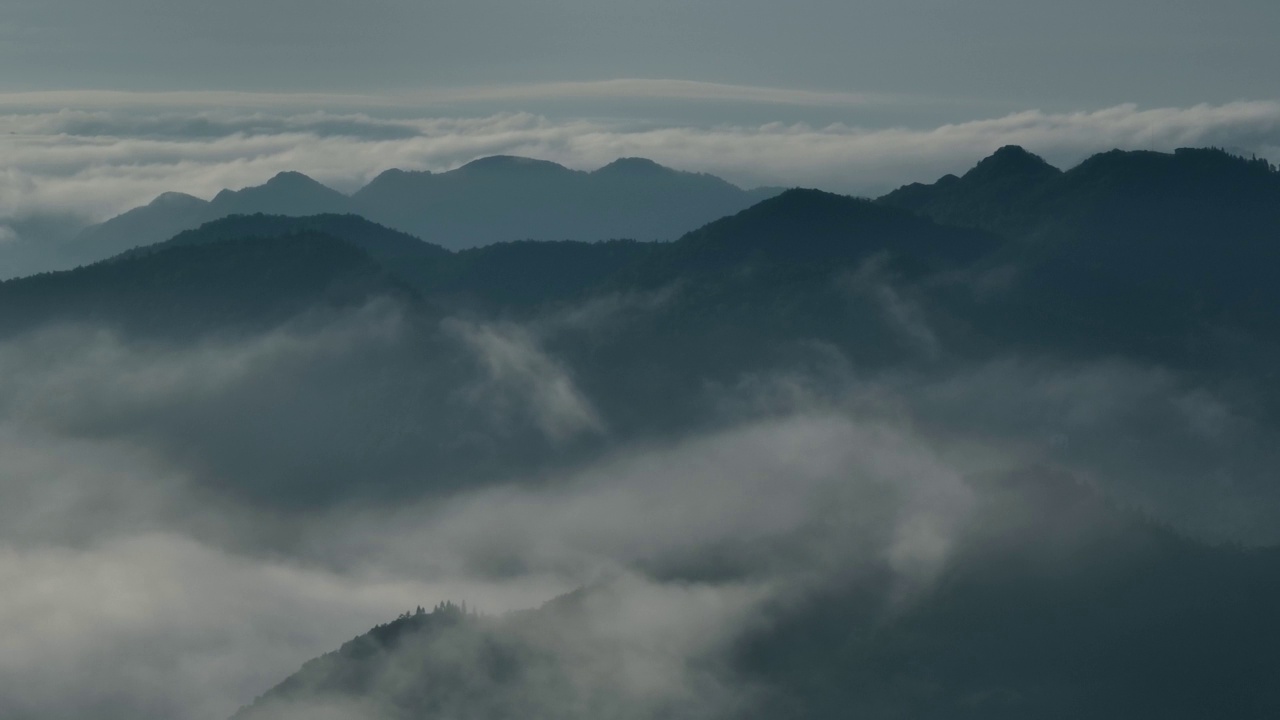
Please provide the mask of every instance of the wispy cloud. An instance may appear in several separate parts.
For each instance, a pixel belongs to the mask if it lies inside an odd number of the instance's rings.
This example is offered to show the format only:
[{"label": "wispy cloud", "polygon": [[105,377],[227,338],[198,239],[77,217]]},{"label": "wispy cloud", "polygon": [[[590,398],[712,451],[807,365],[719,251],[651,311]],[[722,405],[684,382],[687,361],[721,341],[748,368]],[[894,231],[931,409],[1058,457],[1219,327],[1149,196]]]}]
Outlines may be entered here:
[{"label": "wispy cloud", "polygon": [[670,79],[618,79],[601,81],[540,83],[521,85],[505,85],[472,87],[417,96],[423,100],[450,101],[492,101],[592,98],[619,98],[626,99],[715,101],[825,107],[853,107],[911,102],[910,98],[885,94],[833,92]]},{"label": "wispy cloud", "polygon": [[826,107],[852,107],[923,101],[918,98],[875,93],[834,92],[673,79],[621,78],[611,80],[463,86],[402,93],[361,94],[341,93],[267,93],[220,91],[139,92],[96,90],[37,91],[0,93],[0,108],[28,108],[41,109],[71,107],[88,108],[178,107],[201,108],[420,108],[436,104],[505,101],[552,100],[586,98],[712,101]]},{"label": "wispy cloud", "polygon": [[475,354],[486,373],[485,380],[472,386],[467,393],[473,405],[490,409],[498,426],[506,425],[514,414],[530,422],[549,439],[555,442],[565,442],[582,433],[602,433],[604,424],[587,398],[576,388],[567,369],[540,349],[534,337],[522,328],[513,326],[476,325],[453,320],[448,325]]},{"label": "wispy cloud", "polygon": [[[609,572],[623,578],[585,639],[604,643],[628,672],[613,679],[625,695],[665,701],[686,698],[686,661],[732,637],[756,603],[774,594],[775,579],[820,567],[834,574],[860,564],[888,563],[908,590],[925,588],[947,554],[967,497],[957,473],[912,436],[882,425],[831,413],[803,414],[618,452],[538,484],[520,478],[443,497],[413,495],[390,505],[337,505],[298,516],[228,499],[215,486],[246,468],[199,469],[206,463],[189,453],[165,453],[166,440],[139,430],[142,415],[189,428],[170,411],[212,396],[234,399],[247,379],[304,357],[307,366],[369,343],[367,313],[312,329],[281,330],[256,338],[183,350],[136,344],[98,331],[74,328],[0,342],[0,366],[27,380],[0,393],[0,451],[5,479],[0,495],[0,628],[8,639],[0,653],[0,711],[7,717],[89,716],[110,719],[151,716],[204,720],[222,718],[311,657],[401,610],[449,598],[476,601],[488,612],[529,606]],[[533,408],[520,422],[550,434],[581,429],[589,420],[559,366],[520,330],[471,329],[475,368],[498,383],[490,390]],[[741,541],[747,579],[701,584],[655,580],[643,568],[675,570],[691,559],[720,558]],[[360,444],[349,434],[328,441],[306,427],[306,417],[352,411],[346,401],[340,408],[293,407],[269,426],[301,440],[311,455],[327,444]],[[301,398],[379,371],[363,362],[289,395]],[[234,417],[199,409],[223,428],[257,415],[237,400]],[[456,427],[455,410],[428,399],[413,406]],[[750,552],[750,548],[782,539],[793,541],[792,555]],[[414,352],[399,378],[433,372]],[[448,445],[462,431],[440,428],[430,439]],[[419,456],[411,461],[422,477],[437,469]],[[236,442],[229,454],[265,458]],[[289,456],[285,443],[273,441],[270,454]],[[220,432],[184,433],[184,444]]]}]

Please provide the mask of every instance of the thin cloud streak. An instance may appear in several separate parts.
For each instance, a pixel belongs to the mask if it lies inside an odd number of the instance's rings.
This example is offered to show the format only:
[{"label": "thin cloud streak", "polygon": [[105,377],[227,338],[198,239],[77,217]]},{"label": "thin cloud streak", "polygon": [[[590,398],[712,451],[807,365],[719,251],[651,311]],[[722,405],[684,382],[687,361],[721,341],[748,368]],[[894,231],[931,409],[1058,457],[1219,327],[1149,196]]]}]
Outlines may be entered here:
[{"label": "thin cloud streak", "polygon": [[423,98],[457,101],[557,99],[582,98],[661,99],[740,102],[821,107],[853,107],[923,101],[895,95],[867,93],[833,92],[682,80],[630,78],[601,81],[536,83],[524,85],[481,86],[428,94]]},{"label": "thin cloud streak", "polygon": [[0,108],[21,109],[41,109],[71,107],[90,108],[223,108],[227,107],[272,109],[321,107],[332,108],[420,108],[436,104],[524,100],[549,100],[583,98],[718,101],[823,107],[850,107],[924,102],[923,98],[874,93],[833,92],[672,79],[620,78],[611,80],[467,86],[401,93],[369,94],[313,93],[277,93],[222,91],[155,91],[63,90],[0,93]]}]

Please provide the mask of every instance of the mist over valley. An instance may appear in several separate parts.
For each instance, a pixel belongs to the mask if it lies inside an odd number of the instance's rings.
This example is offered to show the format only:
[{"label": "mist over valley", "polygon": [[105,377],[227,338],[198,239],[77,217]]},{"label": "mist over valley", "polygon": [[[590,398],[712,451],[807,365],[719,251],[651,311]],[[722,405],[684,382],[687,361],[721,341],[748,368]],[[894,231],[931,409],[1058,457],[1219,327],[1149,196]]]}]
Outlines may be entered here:
[{"label": "mist over valley", "polygon": [[1280,713],[1280,284],[1280,103],[1279,5],[1256,0],[1221,3],[788,2],[652,3],[174,2],[14,1],[0,24],[0,711],[4,720],[575,720],[1276,718]]}]

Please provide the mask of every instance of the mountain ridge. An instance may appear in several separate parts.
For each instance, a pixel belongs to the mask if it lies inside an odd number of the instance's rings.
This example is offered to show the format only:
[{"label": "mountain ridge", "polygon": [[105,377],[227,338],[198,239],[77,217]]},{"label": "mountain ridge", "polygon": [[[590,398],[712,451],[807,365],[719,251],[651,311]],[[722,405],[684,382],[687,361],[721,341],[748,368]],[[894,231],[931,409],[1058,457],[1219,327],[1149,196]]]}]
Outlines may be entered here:
[{"label": "mountain ridge", "polygon": [[[81,231],[65,251],[71,263],[82,264],[114,255],[137,246],[155,243],[219,217],[262,213],[279,215],[360,214],[375,222],[454,249],[508,240],[530,239],[595,241],[619,238],[672,239],[718,217],[746,207],[777,190],[743,190],[715,176],[675,170],[641,158],[621,158],[591,172],[574,170],[550,161],[501,155],[479,158],[447,172],[411,171],[393,168],[380,173],[353,194],[347,196],[295,171],[282,171],[263,184],[235,190],[224,189],[207,201],[180,193],[164,193],[151,202]],[[537,202],[519,202],[521,196],[537,197]]]},{"label": "mountain ridge", "polygon": [[[150,439],[161,459],[188,458],[199,487],[283,513],[434,501],[459,491],[541,492],[617,449],[660,447],[798,413],[910,432],[909,452],[946,484],[915,487],[892,453],[876,490],[814,494],[821,507],[762,539],[738,534],[623,559],[624,571],[681,592],[766,578],[783,591],[704,659],[731,691],[733,717],[908,717],[1001,720],[1029,717],[1272,717],[1280,701],[1268,680],[1280,667],[1280,557],[1276,549],[1216,544],[1170,528],[1197,514],[1241,529],[1275,512],[1275,346],[1274,170],[1213,151],[1105,154],[1061,174],[1026,151],[1005,148],[970,172],[877,201],[793,188],[665,242],[510,241],[453,251],[355,215],[234,215],[81,269],[0,283],[0,331],[12,335],[59,323],[106,326],[127,344],[162,349],[240,333],[282,338],[314,318],[342,318],[331,352],[304,355],[232,397],[188,397],[159,419],[88,426],[97,433]],[[541,607],[498,618],[418,613],[379,627],[309,664],[242,716],[273,712],[281,702],[369,717],[695,717],[688,698],[619,697],[612,683],[630,659],[599,609],[636,586],[603,582]],[[787,425],[783,467],[768,478],[782,493],[807,461],[806,441]],[[521,574],[521,550],[498,545],[476,551],[477,573]],[[996,454],[1000,469],[970,477],[945,452],[965,454],[975,439]],[[860,464],[816,455],[819,475],[860,472]],[[895,492],[929,512],[899,527]],[[978,227],[946,224],[940,215],[967,210]],[[677,474],[671,503],[700,487]],[[195,431],[221,422],[234,427],[228,440]],[[713,462],[745,454],[740,441],[722,447]],[[733,470],[725,497],[744,494]],[[505,172],[503,158],[473,173]],[[274,187],[309,183],[286,175]]]},{"label": "mountain ridge", "polygon": [[1012,240],[992,263],[992,271],[1010,271],[995,294],[1007,309],[997,321],[1007,326],[1006,338],[1056,335],[1057,341],[1095,352],[1134,353],[1146,359],[1190,368],[1214,362],[1222,338],[1240,334],[1262,344],[1280,328],[1272,309],[1280,299],[1269,278],[1280,261],[1280,172],[1264,160],[1238,157],[1220,150],[1183,148],[1171,153],[1115,150],[1093,156],[1061,173],[1041,169],[1028,176],[1025,150],[1004,150],[1005,158],[1021,156],[1017,163],[984,162],[961,178],[947,177],[931,185],[909,185],[879,198],[877,202],[913,211],[947,224],[982,229]]}]

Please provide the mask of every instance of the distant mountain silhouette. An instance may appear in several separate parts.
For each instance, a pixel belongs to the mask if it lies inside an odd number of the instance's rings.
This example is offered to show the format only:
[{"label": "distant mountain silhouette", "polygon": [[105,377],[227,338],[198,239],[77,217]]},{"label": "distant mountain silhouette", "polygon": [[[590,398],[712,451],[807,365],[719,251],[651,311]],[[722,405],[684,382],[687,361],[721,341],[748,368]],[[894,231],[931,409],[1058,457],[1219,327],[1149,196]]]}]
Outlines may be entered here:
[{"label": "distant mountain silhouette", "polygon": [[297,172],[282,172],[263,185],[235,191],[223,190],[209,202],[183,193],[164,193],[148,204],[84,230],[68,245],[64,254],[79,264],[89,263],[138,247],[161,242],[182,231],[196,228],[206,222],[229,215],[264,213],[295,216],[351,212],[350,198]]},{"label": "distant mountain silhouette", "polygon": [[574,171],[550,162],[499,156],[479,160],[452,171],[439,174],[393,170],[380,175],[352,197],[360,214],[447,247],[460,248],[521,239],[554,240],[604,240],[609,239],[670,240],[709,221],[744,208],[776,191],[746,192],[714,176],[676,171],[639,158],[622,159],[593,172]]},{"label": "distant mountain silhouette", "polygon": [[348,211],[352,208],[348,197],[298,172],[281,172],[263,185],[235,191],[223,190],[214,197],[210,204],[219,215],[248,214],[267,212],[281,215],[300,216]]},{"label": "distant mountain silhouette", "polygon": [[552,162],[497,155],[478,160],[452,171],[439,173],[387,170],[350,198],[297,172],[282,172],[263,185],[235,191],[225,189],[208,202],[181,193],[165,193],[149,204],[84,230],[62,253],[74,264],[92,262],[138,246],[156,243],[214,219],[237,214],[267,214],[297,216],[353,213],[442,246],[457,249],[520,239],[597,241],[611,239],[670,240],[709,221],[737,211],[779,191],[771,189],[745,191],[711,175],[680,172],[640,158],[623,158],[591,173],[571,170]]},{"label": "distant mountain silhouette", "polygon": [[214,218],[216,214],[207,201],[182,193],[168,192],[159,196],[147,205],[130,210],[103,223],[86,228],[64,246],[63,254],[70,266],[90,263],[135,247],[159,242]]},{"label": "distant mountain silhouette", "polygon": [[[727,292],[750,307],[777,301],[780,282],[787,291],[819,296],[844,292],[834,280],[869,263],[898,280],[913,280],[969,265],[999,250],[1004,243],[986,232],[945,227],[906,212],[862,200],[811,190],[791,190],[736,214],[711,223],[671,243],[612,242],[507,242],[453,252],[353,215],[319,215],[304,217],[241,215],[215,220],[163,242],[127,251],[109,262],[120,263],[179,246],[210,245],[229,239],[316,233],[350,242],[428,300],[489,311],[527,313],[551,303],[585,299],[596,293],[647,291],[680,285],[693,292],[685,301]],[[724,310],[724,297],[714,300]]]}]

